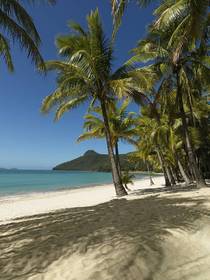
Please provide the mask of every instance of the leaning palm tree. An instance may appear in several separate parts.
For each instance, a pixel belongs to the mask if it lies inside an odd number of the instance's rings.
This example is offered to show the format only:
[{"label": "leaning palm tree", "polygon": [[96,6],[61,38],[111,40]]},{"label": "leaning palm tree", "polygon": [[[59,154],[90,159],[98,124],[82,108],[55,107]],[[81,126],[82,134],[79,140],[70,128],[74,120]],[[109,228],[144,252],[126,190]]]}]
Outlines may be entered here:
[{"label": "leaning palm tree", "polygon": [[[35,26],[31,17],[30,16],[18,0],[2,0],[0,3],[0,25],[1,29],[0,36],[0,56],[2,56],[8,68],[8,70],[12,72],[14,68],[11,55],[11,41],[19,43],[20,47],[25,50],[28,56],[31,57],[36,66],[40,68],[44,68],[44,62],[41,55],[39,51],[40,37]],[[55,0],[48,0],[49,3],[53,3]],[[37,0],[32,0],[28,2],[37,2]]]},{"label": "leaning palm tree", "polygon": [[110,159],[112,170],[112,174],[116,192],[118,196],[125,195],[126,193],[121,180],[114,154],[112,146],[112,141],[110,131],[110,125],[107,110],[109,103],[113,96],[127,94],[133,90],[133,80],[138,78],[138,81],[145,80],[145,72],[151,80],[152,76],[147,68],[136,72],[132,69],[130,76],[133,70],[133,77],[128,77],[127,73],[131,70],[130,66],[124,65],[114,73],[112,72],[113,54],[113,46],[110,40],[105,37],[102,26],[98,10],[94,10],[87,16],[88,30],[84,30],[78,23],[71,23],[71,27],[74,32],[66,36],[59,36],[56,41],[59,53],[63,59],[61,60],[47,62],[46,66],[48,70],[53,70],[57,72],[57,88],[54,93],[45,98],[42,105],[42,111],[47,112],[52,108],[57,107],[55,118],[57,121],[66,112],[87,102],[92,105],[97,103],[101,108],[104,124],[108,152]]}]

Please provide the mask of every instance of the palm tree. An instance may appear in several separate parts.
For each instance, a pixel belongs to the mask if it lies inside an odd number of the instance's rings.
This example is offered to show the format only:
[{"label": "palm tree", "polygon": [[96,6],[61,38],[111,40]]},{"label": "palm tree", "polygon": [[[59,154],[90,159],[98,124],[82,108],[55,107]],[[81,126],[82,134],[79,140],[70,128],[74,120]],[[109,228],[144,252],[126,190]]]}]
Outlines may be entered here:
[{"label": "palm tree", "polygon": [[122,181],[125,187],[129,192],[130,190],[127,185],[130,184],[134,185],[133,184],[133,180],[135,179],[135,175],[134,174],[130,174],[128,171],[124,171],[122,174]]},{"label": "palm tree", "polygon": [[[42,105],[42,111],[47,112],[51,109],[57,106],[55,118],[57,121],[66,112],[87,102],[90,104],[97,104],[101,107],[105,131],[108,152],[110,159],[112,170],[113,181],[115,186],[116,192],[118,196],[127,194],[122,183],[112,147],[112,139],[110,130],[110,126],[107,109],[110,101],[116,95],[121,96],[132,92],[134,87],[133,79],[145,80],[145,72],[152,80],[151,70],[147,68],[135,72],[129,65],[124,65],[113,73],[112,71],[113,53],[113,46],[112,41],[107,39],[104,34],[98,10],[94,10],[87,16],[88,30],[86,32],[78,23],[72,23],[71,27],[74,33],[66,36],[59,36],[56,41],[59,53],[63,59],[61,60],[47,62],[46,66],[48,70],[55,70],[57,73],[57,88],[54,93],[45,98]],[[126,75],[130,70],[133,77]]]},{"label": "palm tree", "polygon": [[[115,150],[116,161],[118,166],[119,172],[121,174],[120,160],[119,153],[119,148],[118,146],[119,140],[134,144],[132,143],[135,141],[133,140],[135,129],[136,122],[135,113],[131,112],[127,112],[129,100],[125,100],[121,105],[122,106],[117,106],[116,102],[111,102],[108,111],[110,130],[111,139],[113,150]],[[101,108],[96,107],[92,109],[93,114],[86,114],[85,119],[84,127],[85,131],[78,139],[78,141],[81,141],[93,138],[105,138],[105,128]]]},{"label": "palm tree", "polygon": [[[177,95],[176,90],[171,90],[170,86],[165,82],[159,90],[158,94],[159,112],[159,116],[160,120],[159,123],[163,122],[167,133],[167,140],[165,144],[166,145],[168,157],[172,165],[176,169],[178,169],[186,184],[189,185],[192,180],[188,176],[182,163],[184,157],[186,158],[185,146],[184,145],[182,129],[182,121],[178,112],[175,106],[176,102]],[[184,107],[187,107],[186,102]],[[180,176],[175,176],[178,178]]]},{"label": "palm tree", "polygon": [[165,126],[161,121],[159,122],[144,115],[142,115],[139,119],[139,125],[138,129],[139,139],[137,146],[138,152],[138,156],[143,159],[148,161],[149,156],[153,154],[154,153],[156,153],[157,157],[158,162],[159,161],[164,174],[165,180],[165,185],[167,186],[171,186],[175,184],[175,183],[171,174],[169,166],[170,166],[167,156],[166,150],[167,136]]},{"label": "palm tree", "polygon": [[119,169],[120,170],[121,170],[119,153],[119,141],[127,142],[128,143],[133,144],[134,142],[133,137],[134,139],[135,133],[135,126],[137,122],[136,117],[134,112],[127,112],[128,106],[128,100],[126,100],[118,109],[116,106],[112,108],[112,114],[110,114],[110,119],[111,127],[113,138],[113,142],[115,149],[115,153],[117,162]]},{"label": "palm tree", "polygon": [[[27,51],[27,55],[31,57],[36,66],[42,69],[44,68],[44,63],[41,55],[39,51],[40,37],[38,33],[31,17],[30,16],[18,0],[2,0],[0,3],[0,24],[1,28],[0,37],[0,54],[3,58],[8,68],[8,70],[12,72],[14,69],[10,50],[11,50],[10,44],[11,45],[10,41],[14,41],[18,42],[21,48]],[[32,0],[28,2],[37,2],[37,0]],[[53,3],[54,1],[49,0],[49,3]]]}]

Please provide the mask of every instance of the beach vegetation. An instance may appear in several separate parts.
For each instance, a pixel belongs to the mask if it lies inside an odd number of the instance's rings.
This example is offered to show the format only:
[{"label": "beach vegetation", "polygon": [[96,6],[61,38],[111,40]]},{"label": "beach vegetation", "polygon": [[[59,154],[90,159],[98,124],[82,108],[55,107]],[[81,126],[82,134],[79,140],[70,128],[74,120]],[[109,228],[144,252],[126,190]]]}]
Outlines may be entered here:
[{"label": "beach vegetation", "polygon": [[[154,86],[152,102],[147,102],[141,111],[147,113],[146,119],[141,120],[145,129],[145,124],[151,133],[150,144],[145,143],[147,136],[141,137],[139,149],[149,150],[145,145],[150,147],[150,152],[156,151],[163,171],[165,175],[166,185],[174,186],[181,176],[188,185],[191,181],[195,181],[198,187],[205,186],[205,178],[209,172],[208,161],[204,154],[209,154],[210,149],[209,134],[209,106],[207,97],[209,88],[209,38],[208,27],[209,29],[208,1],[204,0],[202,1],[163,1],[160,5],[154,12],[155,19],[148,28],[148,34],[145,39],[139,41],[136,48],[133,51],[133,57],[129,60],[137,66],[143,63],[147,65],[153,66],[159,76],[159,81]],[[124,11],[129,1],[112,1],[113,20],[115,25],[115,31],[119,28]]]},{"label": "beach vegetation", "polygon": [[133,181],[135,179],[135,175],[131,173],[128,172],[130,171],[126,171],[122,172],[122,181],[127,191],[130,191],[130,187],[129,189],[128,184],[132,185],[134,184]]}]

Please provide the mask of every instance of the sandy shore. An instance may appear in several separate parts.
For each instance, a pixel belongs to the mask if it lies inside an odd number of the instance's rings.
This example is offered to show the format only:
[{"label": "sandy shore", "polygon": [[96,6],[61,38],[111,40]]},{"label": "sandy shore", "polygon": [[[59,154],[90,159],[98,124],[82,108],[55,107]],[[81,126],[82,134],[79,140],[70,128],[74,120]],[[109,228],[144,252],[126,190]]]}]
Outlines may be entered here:
[{"label": "sandy shore", "polygon": [[[44,213],[61,209],[79,207],[92,206],[109,201],[115,198],[115,192],[114,188],[112,184],[99,186],[89,187],[85,187],[76,189],[41,193],[36,193],[21,195],[4,197],[0,197],[0,223],[8,221],[12,219]],[[133,190],[149,188],[149,181],[145,179],[135,181],[134,185],[129,187]],[[163,177],[156,177],[155,179],[156,187],[160,187],[163,183]]]},{"label": "sandy shore", "polygon": [[[37,194],[27,196],[4,198],[0,203],[0,214],[5,224],[0,225],[0,279],[7,280],[11,279],[30,280],[147,280],[210,280],[210,188],[192,189],[181,187],[174,189],[167,189],[162,186],[163,178],[157,176],[154,187],[149,187],[149,180],[140,180],[135,183],[128,197],[120,199],[115,199],[114,189],[111,185],[53,193]],[[17,217],[23,218],[14,221],[8,220]],[[23,217],[33,214],[37,216]]]}]

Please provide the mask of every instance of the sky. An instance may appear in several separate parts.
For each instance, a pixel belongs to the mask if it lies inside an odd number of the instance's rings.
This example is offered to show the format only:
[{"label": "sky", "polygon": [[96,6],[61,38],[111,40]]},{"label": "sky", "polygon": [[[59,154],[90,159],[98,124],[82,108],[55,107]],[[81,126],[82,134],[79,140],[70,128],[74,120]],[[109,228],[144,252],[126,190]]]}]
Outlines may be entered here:
[{"label": "sky", "polygon": [[[56,87],[55,76],[53,73],[44,76],[39,73],[23,51],[16,44],[12,49],[12,54],[15,67],[15,72],[10,74],[0,57],[0,83],[1,87],[0,94],[0,167],[9,168],[34,169],[50,169],[59,163],[73,159],[81,155],[86,151],[91,149],[101,153],[107,153],[105,140],[90,140],[78,144],[76,140],[83,130],[83,117],[86,111],[86,107],[84,106],[65,114],[63,118],[58,122],[53,122],[53,113],[46,115],[40,114],[40,106],[42,101],[45,96],[51,94]],[[32,17],[42,39],[41,52],[45,60],[54,59],[58,59],[55,43],[55,38],[60,34],[68,34],[69,30],[67,26],[68,21],[73,20],[81,24],[86,27],[86,15],[92,10],[98,7],[106,34],[110,36],[112,28],[111,10],[110,9],[109,0],[57,0],[57,5],[51,6],[38,4],[34,6],[25,6]],[[118,34],[116,43],[114,67],[119,66],[129,58],[129,50],[135,47],[137,41],[146,35],[146,27],[152,20],[152,12],[155,5],[142,9],[133,3],[129,6],[123,19],[122,25]],[[120,152],[125,153],[134,149],[128,144],[120,144]]]}]

